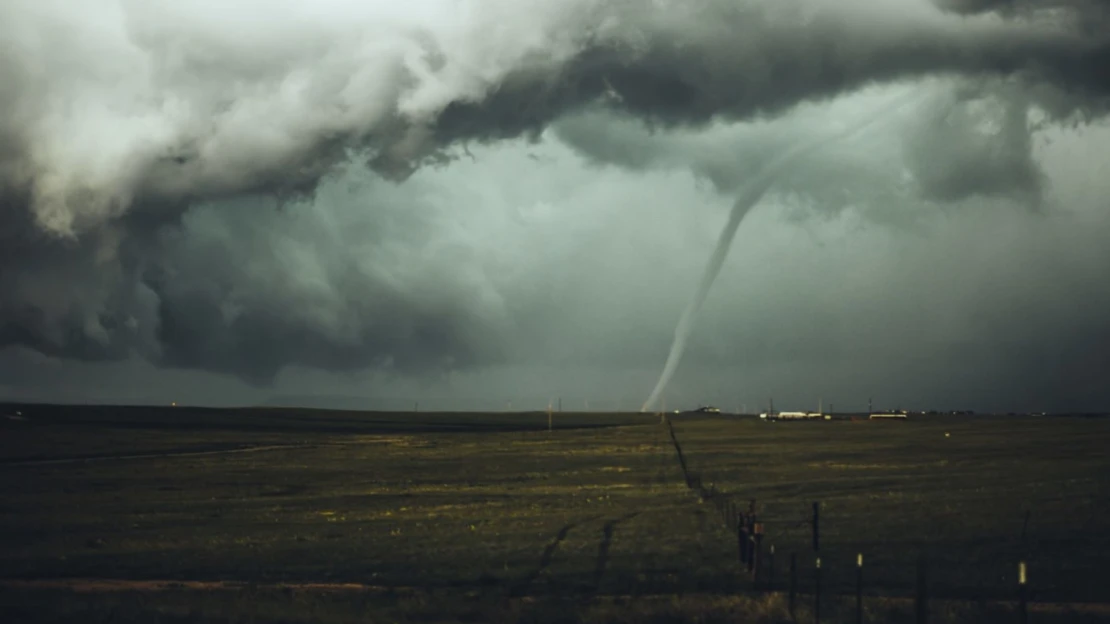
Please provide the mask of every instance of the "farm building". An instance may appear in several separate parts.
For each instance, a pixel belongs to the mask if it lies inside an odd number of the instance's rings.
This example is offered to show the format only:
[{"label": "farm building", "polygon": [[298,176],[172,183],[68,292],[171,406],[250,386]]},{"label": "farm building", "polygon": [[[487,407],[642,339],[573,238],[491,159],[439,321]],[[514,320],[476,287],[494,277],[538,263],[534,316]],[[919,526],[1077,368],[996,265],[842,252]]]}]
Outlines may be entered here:
[{"label": "farm building", "polygon": [[781,412],[776,416],[781,419],[800,419],[821,418],[822,414],[818,412]]},{"label": "farm building", "polygon": [[778,412],[776,413],[764,413],[760,414],[760,418],[765,419],[789,420],[820,419],[825,416],[819,412]]}]

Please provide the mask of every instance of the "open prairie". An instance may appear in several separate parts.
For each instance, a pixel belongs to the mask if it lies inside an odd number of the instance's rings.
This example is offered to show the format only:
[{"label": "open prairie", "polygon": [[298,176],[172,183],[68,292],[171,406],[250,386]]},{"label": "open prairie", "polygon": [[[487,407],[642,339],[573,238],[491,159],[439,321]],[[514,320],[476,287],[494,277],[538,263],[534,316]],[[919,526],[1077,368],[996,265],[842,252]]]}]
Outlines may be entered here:
[{"label": "open prairie", "polygon": [[[1092,418],[922,417],[903,422],[769,423],[728,416],[670,417],[690,473],[716,493],[709,500],[688,488],[669,432],[654,415],[555,413],[551,432],[545,414],[449,414],[142,408],[9,406],[0,425],[0,616],[4,621],[325,622],[370,621],[791,621],[786,608],[788,553],[798,556],[798,618],[812,622],[813,553],[810,518],[812,503],[820,502],[820,554],[823,560],[824,621],[854,621],[855,559],[863,552],[867,621],[912,621],[916,558],[927,555],[929,596],[936,621],[1012,621],[1018,559],[1027,560],[1035,621],[1091,621],[1107,617],[1110,513],[1110,420]],[[736,539],[720,509],[733,505],[746,510],[752,498],[766,531],[763,548],[777,547],[773,585],[755,584],[738,561]]]}]

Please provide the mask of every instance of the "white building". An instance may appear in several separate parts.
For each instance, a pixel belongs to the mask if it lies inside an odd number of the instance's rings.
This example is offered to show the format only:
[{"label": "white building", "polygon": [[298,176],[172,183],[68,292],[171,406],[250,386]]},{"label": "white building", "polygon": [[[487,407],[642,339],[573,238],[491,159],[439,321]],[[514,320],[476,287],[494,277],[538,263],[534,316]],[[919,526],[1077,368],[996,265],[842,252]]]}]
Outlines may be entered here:
[{"label": "white building", "polygon": [[764,413],[759,416],[762,418],[767,418],[785,420],[816,419],[821,419],[823,414],[816,412],[799,412],[780,412],[773,414]]}]

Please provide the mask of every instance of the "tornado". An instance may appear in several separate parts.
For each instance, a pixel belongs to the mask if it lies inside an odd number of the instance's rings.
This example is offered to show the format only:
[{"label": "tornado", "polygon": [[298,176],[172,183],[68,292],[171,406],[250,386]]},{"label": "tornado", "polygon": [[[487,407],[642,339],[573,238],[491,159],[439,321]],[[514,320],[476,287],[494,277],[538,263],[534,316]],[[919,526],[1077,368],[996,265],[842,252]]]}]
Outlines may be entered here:
[{"label": "tornado", "polygon": [[677,368],[694,327],[696,318],[706,299],[713,283],[719,274],[740,224],[776,181],[781,174],[806,156],[831,143],[849,138],[885,119],[894,113],[911,97],[912,93],[896,98],[860,120],[839,132],[796,145],[774,159],[766,162],[742,188],[730,211],[729,218],[722,230],[691,300],[684,310],[677,324],[672,345],[662,372],[654,388],[641,408],[641,412],[652,409],[664,391]]}]

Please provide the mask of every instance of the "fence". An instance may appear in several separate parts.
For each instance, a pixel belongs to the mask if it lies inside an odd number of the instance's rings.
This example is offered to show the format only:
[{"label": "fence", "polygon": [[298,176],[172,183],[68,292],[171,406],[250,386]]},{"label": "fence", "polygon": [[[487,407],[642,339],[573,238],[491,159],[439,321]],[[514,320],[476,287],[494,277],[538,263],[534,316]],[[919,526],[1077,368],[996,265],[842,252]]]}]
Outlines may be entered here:
[{"label": "fence", "polygon": [[[766,524],[759,518],[757,500],[747,500],[746,510],[739,502],[736,495],[721,491],[713,484],[706,486],[700,473],[691,468],[669,418],[664,415],[662,423],[673,445],[686,486],[704,502],[712,504],[735,539],[741,572],[754,590],[768,592],[785,592],[789,612],[796,622],[799,602],[802,596],[809,602],[815,623],[821,623],[823,605],[831,597],[844,598],[844,584],[831,588],[824,582],[831,564],[841,566],[845,564],[843,558],[823,560],[821,548],[821,506],[819,502],[812,503],[808,517],[794,525],[803,524],[810,530],[812,551],[804,563],[800,563],[797,551],[789,552],[786,579],[776,578],[776,558],[783,556],[765,530]],[[916,559],[913,591],[914,619],[919,624],[928,623],[932,583],[930,560],[924,552]],[[876,595],[866,590],[865,562],[864,553],[857,553],[849,565],[853,568],[851,593],[848,597],[854,597],[854,616],[857,623],[864,621],[865,596]],[[1017,581],[1008,602],[1015,605],[1015,618],[1022,624],[1028,623],[1029,589],[1027,585],[1027,561],[1016,561]],[[804,583],[799,579],[804,565],[812,582]],[[1030,517],[1026,513],[1025,526]],[[811,590],[803,595],[803,589]]]}]

